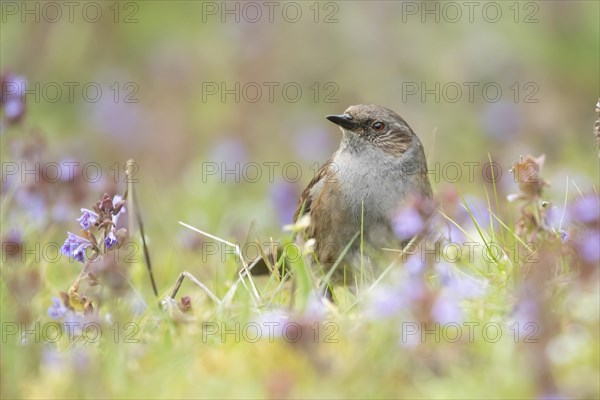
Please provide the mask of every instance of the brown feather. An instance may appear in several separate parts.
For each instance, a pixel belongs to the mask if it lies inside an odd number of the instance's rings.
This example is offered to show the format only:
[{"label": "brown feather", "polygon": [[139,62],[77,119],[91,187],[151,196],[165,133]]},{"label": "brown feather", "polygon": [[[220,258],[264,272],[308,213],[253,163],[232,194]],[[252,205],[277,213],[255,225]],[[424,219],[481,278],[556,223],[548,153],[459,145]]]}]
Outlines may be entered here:
[{"label": "brown feather", "polygon": [[373,140],[374,144],[378,145],[383,151],[389,154],[394,156],[398,156],[405,152],[412,144],[412,138],[409,134],[403,135],[395,134],[393,135],[387,135],[379,137]]},{"label": "brown feather", "polygon": [[[298,218],[310,212],[313,200],[310,195],[312,188],[326,176],[327,172],[333,162],[330,158],[328,161],[326,161],[301,194],[298,204],[293,217],[293,222],[297,222]],[[300,215],[301,211],[303,213]]]}]

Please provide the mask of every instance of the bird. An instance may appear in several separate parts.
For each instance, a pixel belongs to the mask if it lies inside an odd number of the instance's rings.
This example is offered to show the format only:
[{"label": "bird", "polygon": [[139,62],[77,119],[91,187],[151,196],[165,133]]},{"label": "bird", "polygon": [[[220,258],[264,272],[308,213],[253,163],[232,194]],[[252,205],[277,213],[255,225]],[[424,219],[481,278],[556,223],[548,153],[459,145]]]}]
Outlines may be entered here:
[{"label": "bird", "polygon": [[316,261],[327,271],[335,264],[348,246],[342,262],[356,269],[365,249],[371,252],[387,247],[398,247],[403,244],[394,233],[393,218],[398,209],[411,198],[426,201],[432,198],[432,189],[427,174],[427,161],[421,141],[404,119],[391,109],[373,104],[352,105],[342,113],[325,117],[341,129],[342,137],[339,148],[321,167],[301,194],[292,220],[297,223],[303,218],[309,221],[302,240],[314,239],[314,253]]}]

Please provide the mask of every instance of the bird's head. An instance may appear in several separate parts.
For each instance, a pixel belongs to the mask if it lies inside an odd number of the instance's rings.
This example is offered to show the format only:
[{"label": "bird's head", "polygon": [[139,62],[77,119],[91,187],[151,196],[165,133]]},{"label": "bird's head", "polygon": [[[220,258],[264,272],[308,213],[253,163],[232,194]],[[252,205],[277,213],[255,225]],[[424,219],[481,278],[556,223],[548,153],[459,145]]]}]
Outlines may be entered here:
[{"label": "bird's head", "polygon": [[345,137],[351,141],[359,140],[368,142],[375,146],[392,155],[400,155],[408,150],[414,141],[418,142],[416,136],[410,127],[400,116],[390,109],[381,106],[373,105],[356,105],[348,107],[343,114],[337,115],[329,115],[326,118],[340,127]]}]

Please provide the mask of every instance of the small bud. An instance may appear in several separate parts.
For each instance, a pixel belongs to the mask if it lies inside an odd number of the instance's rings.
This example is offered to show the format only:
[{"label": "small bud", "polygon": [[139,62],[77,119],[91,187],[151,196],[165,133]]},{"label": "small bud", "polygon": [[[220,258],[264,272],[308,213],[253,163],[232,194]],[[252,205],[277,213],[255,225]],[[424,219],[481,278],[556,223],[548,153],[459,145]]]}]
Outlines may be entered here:
[{"label": "small bud", "polygon": [[92,301],[87,298],[83,297],[85,298],[85,301],[83,307],[83,311],[84,315],[88,315],[92,314],[94,310],[93,306]]},{"label": "small bud", "polygon": [[181,312],[185,313],[190,311],[192,307],[191,298],[188,296],[183,296],[180,301],[176,304]]},{"label": "small bud", "polygon": [[526,155],[513,164],[512,171],[519,186],[521,193],[525,198],[532,199],[539,198],[544,187],[550,185],[540,175],[542,169],[544,165],[545,155],[542,155],[536,158],[531,155]]},{"label": "small bud", "polygon": [[112,213],[113,209],[114,211],[114,206],[112,200],[108,195],[109,194],[105,193],[101,201],[100,209],[105,212],[108,213]]},{"label": "small bud", "polygon": [[302,254],[305,255],[311,254],[314,253],[314,252],[316,241],[314,238],[311,238],[304,243],[302,250]]},{"label": "small bud", "polygon": [[306,229],[310,224],[310,216],[309,214],[305,214],[305,215],[301,217],[297,220],[295,224],[292,224],[284,226],[283,229],[284,231],[299,232],[300,232]]}]

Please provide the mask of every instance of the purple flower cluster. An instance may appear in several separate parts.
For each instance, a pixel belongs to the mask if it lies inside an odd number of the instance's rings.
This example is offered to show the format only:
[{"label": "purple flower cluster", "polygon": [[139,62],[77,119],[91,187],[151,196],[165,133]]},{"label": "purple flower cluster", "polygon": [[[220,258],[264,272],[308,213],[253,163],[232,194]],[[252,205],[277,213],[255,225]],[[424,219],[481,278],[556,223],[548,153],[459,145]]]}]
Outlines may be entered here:
[{"label": "purple flower cluster", "polygon": [[84,230],[88,230],[98,221],[99,215],[94,212],[90,210],[83,208],[81,208],[82,216],[76,220],[80,223],[80,225]]},{"label": "purple flower cluster", "polygon": [[438,263],[433,266],[440,287],[433,287],[427,284],[425,276],[426,266],[419,257],[411,257],[405,263],[403,276],[396,276],[395,283],[378,286],[370,295],[366,304],[366,315],[375,320],[402,316],[415,318],[422,321],[427,321],[431,320],[442,324],[455,323],[460,323],[464,321],[464,315],[461,305],[462,300],[483,297],[487,292],[488,284],[487,280],[480,280],[457,270],[449,264],[444,262]]},{"label": "purple flower cluster", "polygon": [[573,215],[575,219],[586,224],[597,223],[600,219],[600,199],[597,194],[591,194],[580,198],[572,204],[571,209]]},{"label": "purple flower cluster", "polygon": [[[82,215],[77,219],[82,229],[85,237],[78,236],[70,232],[61,249],[62,254],[69,256],[82,263],[86,262],[86,251],[89,247],[99,254],[103,254],[103,250],[97,243],[104,243],[106,250],[110,250],[117,246],[119,242],[116,228],[119,216],[125,212],[124,201],[121,196],[116,195],[111,199],[106,193],[103,198],[94,205],[94,210],[81,208]],[[96,229],[103,234],[103,241],[97,240],[92,230]]]},{"label": "purple flower cluster", "polygon": [[548,209],[546,215],[546,224],[555,231],[563,244],[572,244],[583,261],[588,264],[597,264],[600,260],[600,199],[597,194],[593,193],[579,197],[564,208],[555,206]]},{"label": "purple flower cluster", "polygon": [[68,309],[58,297],[52,297],[52,302],[53,304],[48,308],[47,312],[49,317],[56,320],[61,319],[68,311]]},{"label": "purple flower cluster", "polygon": [[70,257],[72,257],[79,262],[84,263],[86,259],[86,249],[93,246],[92,242],[88,240],[78,236],[68,231],[68,237],[61,248],[61,253]]},{"label": "purple flower cluster", "polygon": [[407,200],[395,213],[392,217],[391,222],[392,228],[396,236],[403,241],[407,241],[426,230],[428,224],[427,223],[434,214],[435,205],[431,199],[418,196],[410,196]]},{"label": "purple flower cluster", "polygon": [[435,269],[438,275],[438,279],[442,285],[442,289],[436,298],[431,310],[431,314],[434,320],[443,324],[454,322],[459,323],[463,321],[463,313],[459,302],[466,299],[478,298],[484,296],[487,291],[488,285],[488,281],[484,280],[480,280],[455,269],[453,266],[445,262],[436,264]]},{"label": "purple flower cluster", "polygon": [[423,275],[425,272],[425,264],[420,257],[414,256],[407,259],[404,266],[405,275],[399,276],[395,276],[392,282],[390,283],[377,286],[369,295],[366,305],[366,315],[375,320],[397,316],[404,311],[410,311],[415,304],[425,299],[429,293],[424,281]]},{"label": "purple flower cluster", "polygon": [[418,211],[411,207],[405,207],[398,212],[392,219],[392,224],[394,232],[399,239],[404,240],[409,240],[421,232],[424,226],[424,222],[422,217]]},{"label": "purple flower cluster", "polygon": [[279,222],[282,224],[288,224],[292,222],[293,215],[295,211],[298,197],[299,197],[298,188],[292,183],[284,181],[273,183],[270,192],[270,197],[279,218]]},{"label": "purple flower cluster", "polygon": [[67,294],[65,293],[60,293],[64,297],[64,301],[57,297],[52,297],[52,305],[47,310],[47,314],[51,319],[63,322],[65,329],[68,329],[69,334],[76,336],[82,335],[84,326],[92,320],[93,316],[89,311],[84,310],[83,312],[74,310],[71,306],[68,305]]},{"label": "purple flower cluster", "polygon": [[105,240],[104,242],[108,250],[114,247],[118,242],[118,241],[113,231],[110,231],[107,235]]},{"label": "purple flower cluster", "polygon": [[24,77],[7,72],[0,76],[0,104],[3,110],[3,116],[8,124],[15,124],[21,121],[24,115],[26,110],[24,98],[24,94],[28,83]]},{"label": "purple flower cluster", "polygon": [[569,210],[573,220],[581,225],[583,230],[580,235],[575,241],[575,247],[583,262],[588,265],[595,265],[597,268],[600,261],[600,199],[597,194],[593,193],[577,199],[570,205]]}]

